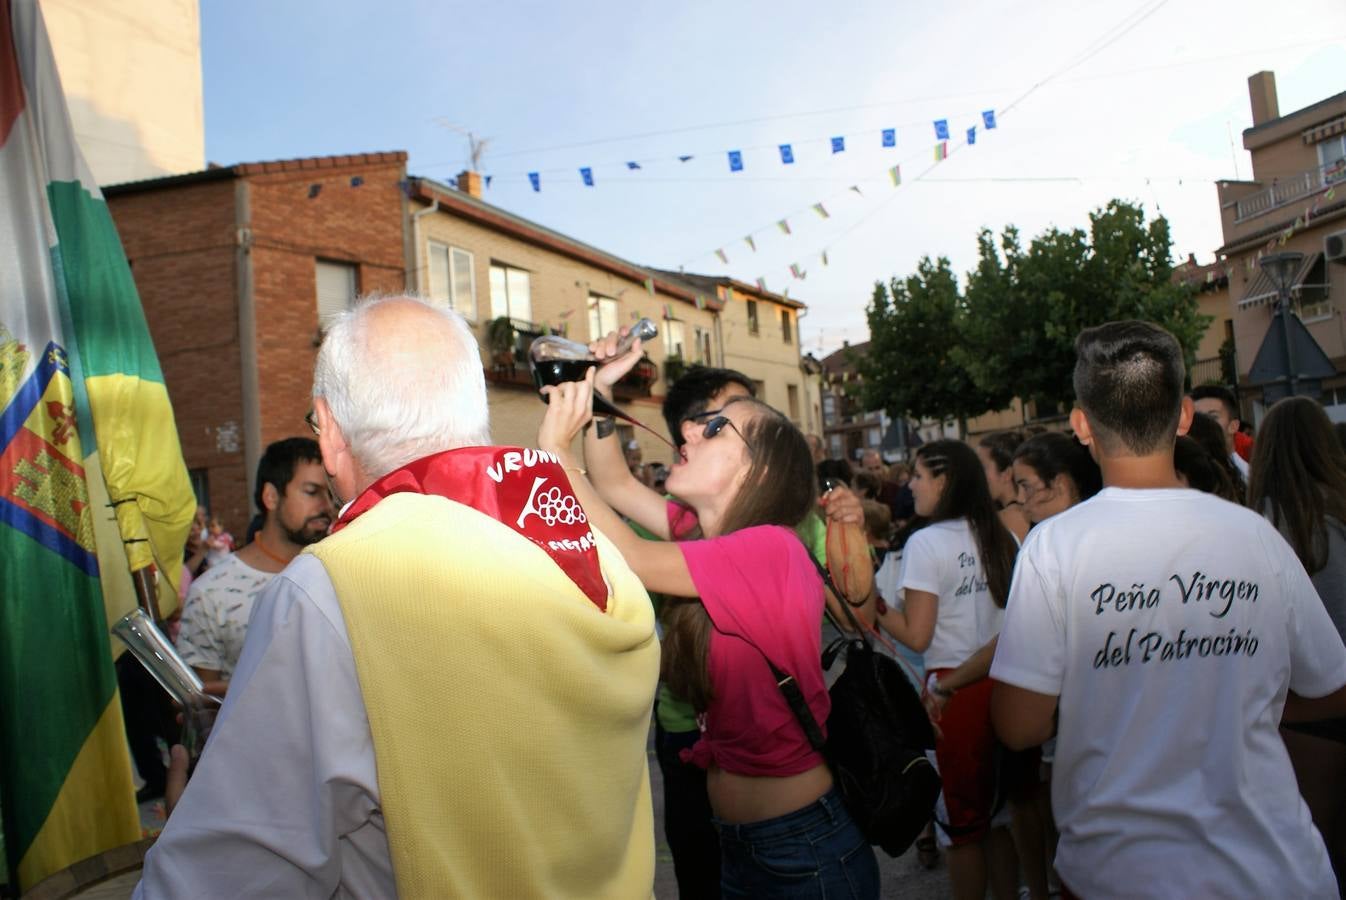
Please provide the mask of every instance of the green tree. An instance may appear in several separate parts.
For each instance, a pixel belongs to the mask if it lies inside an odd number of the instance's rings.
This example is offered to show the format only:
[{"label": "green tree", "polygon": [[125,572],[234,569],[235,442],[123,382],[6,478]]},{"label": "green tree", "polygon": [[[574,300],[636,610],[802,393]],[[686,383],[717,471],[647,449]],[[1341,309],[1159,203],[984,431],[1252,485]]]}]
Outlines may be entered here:
[{"label": "green tree", "polygon": [[963,301],[948,259],[943,257],[933,262],[927,257],[921,258],[915,274],[903,279],[893,278],[888,285],[877,283],[867,313],[871,338],[869,351],[858,363],[863,380],[862,400],[867,409],[885,409],[892,417],[929,418],[957,418],[963,426],[968,418],[988,410],[988,397],[977,387],[967,369],[955,361],[954,353],[959,337],[959,322],[964,316]]},{"label": "green tree", "polygon": [[1194,287],[1174,281],[1168,223],[1162,216],[1147,223],[1141,207],[1115,200],[1090,215],[1090,231],[1049,229],[1034,239],[1025,253],[1013,226],[1005,230],[998,249],[989,231],[979,234],[979,263],[968,279],[957,358],[984,392],[994,395],[994,408],[1004,408],[1010,395],[1034,402],[1041,413],[1067,408],[1073,400],[1074,339],[1082,329],[1118,319],[1146,319],[1167,328],[1179,340],[1190,365],[1210,319],[1199,314]]}]

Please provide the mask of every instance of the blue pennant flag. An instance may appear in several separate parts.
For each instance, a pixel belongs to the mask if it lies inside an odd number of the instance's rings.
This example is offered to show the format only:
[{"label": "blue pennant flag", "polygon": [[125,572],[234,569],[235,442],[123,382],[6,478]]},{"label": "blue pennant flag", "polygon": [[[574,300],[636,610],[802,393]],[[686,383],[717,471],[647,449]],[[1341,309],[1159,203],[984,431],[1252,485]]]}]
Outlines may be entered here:
[{"label": "blue pennant flag", "polygon": [[933,121],[937,140],[945,140],[949,139],[949,132],[947,120],[942,119]]},{"label": "blue pennant flag", "polygon": [[731,172],[743,171],[743,164],[741,151],[735,150],[728,152],[729,167]]},{"label": "blue pennant flag", "polygon": [[588,167],[584,167],[579,169],[583,182],[586,186],[593,187],[594,183],[592,169]]},{"label": "blue pennant flag", "polygon": [[494,177],[490,175],[486,175],[484,178],[486,188],[490,189],[493,178]]},{"label": "blue pennant flag", "polygon": [[831,149],[833,154],[844,152],[845,148],[845,142],[844,137],[833,137],[831,140]]},{"label": "blue pennant flag", "polygon": [[988,130],[996,128],[996,119],[994,110],[987,110],[982,112],[984,127]]},{"label": "blue pennant flag", "polygon": [[887,148],[895,147],[895,129],[891,128],[882,130],[882,147]]},{"label": "blue pennant flag", "polygon": [[967,145],[973,145],[976,143],[976,127],[972,126],[967,129]]},{"label": "blue pennant flag", "polygon": [[632,161],[628,161],[626,164],[628,170],[640,170],[641,166],[638,162]]},{"label": "blue pennant flag", "polygon": [[540,176],[538,172],[528,172],[528,178],[534,192],[540,192]]},{"label": "blue pennant flag", "polygon": [[680,162],[684,163],[693,159],[693,155],[681,155],[677,157]]},{"label": "blue pennant flag", "polygon": [[783,144],[779,146],[781,158],[783,164],[794,164],[794,158],[792,148],[790,144]]}]

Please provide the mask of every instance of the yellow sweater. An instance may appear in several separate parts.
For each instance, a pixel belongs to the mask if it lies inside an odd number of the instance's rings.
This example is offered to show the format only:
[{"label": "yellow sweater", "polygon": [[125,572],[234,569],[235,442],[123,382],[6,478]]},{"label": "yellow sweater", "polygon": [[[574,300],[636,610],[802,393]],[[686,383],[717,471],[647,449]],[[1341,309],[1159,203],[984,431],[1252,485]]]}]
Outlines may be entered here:
[{"label": "yellow sweater", "polygon": [[654,847],[646,741],[660,658],[649,596],[614,547],[596,534],[603,573],[612,590],[605,614],[536,546],[487,515],[441,497],[401,492],[387,497],[344,529],[311,548],[331,577],[346,622],[373,738],[382,804],[398,893],[402,898],[650,897],[653,885]]}]

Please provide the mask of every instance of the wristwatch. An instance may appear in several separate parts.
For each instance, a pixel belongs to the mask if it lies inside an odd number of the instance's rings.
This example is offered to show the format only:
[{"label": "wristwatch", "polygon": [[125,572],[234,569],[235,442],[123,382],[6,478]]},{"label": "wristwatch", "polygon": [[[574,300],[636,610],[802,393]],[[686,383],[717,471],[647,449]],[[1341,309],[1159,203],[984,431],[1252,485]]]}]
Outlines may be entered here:
[{"label": "wristwatch", "polygon": [[603,417],[595,420],[596,437],[600,439],[606,438],[612,435],[616,429],[615,417]]}]

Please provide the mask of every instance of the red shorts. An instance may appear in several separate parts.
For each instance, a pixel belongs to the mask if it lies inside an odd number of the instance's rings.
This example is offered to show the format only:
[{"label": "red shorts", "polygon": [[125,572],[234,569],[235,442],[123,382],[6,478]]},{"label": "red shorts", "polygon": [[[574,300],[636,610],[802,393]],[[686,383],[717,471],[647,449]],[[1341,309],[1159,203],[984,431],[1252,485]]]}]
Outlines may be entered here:
[{"label": "red shorts", "polygon": [[[935,750],[949,823],[956,833],[945,832],[953,846],[980,842],[988,833],[996,789],[995,745],[989,710],[991,679],[984,678],[957,691],[943,707],[939,725],[942,735],[937,741]],[[947,674],[951,669],[932,670],[938,677]]]}]

